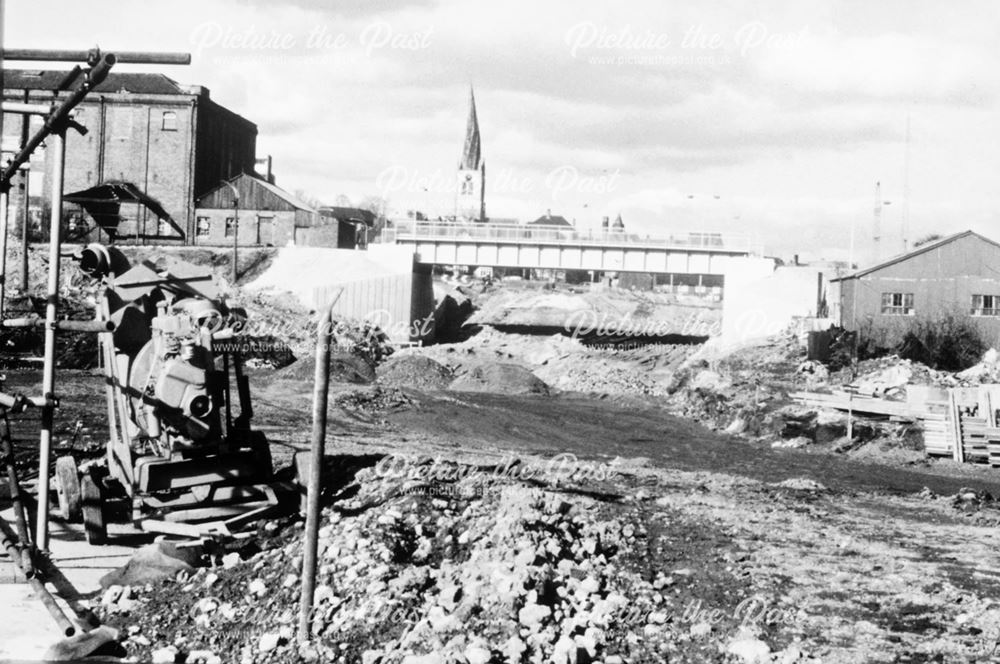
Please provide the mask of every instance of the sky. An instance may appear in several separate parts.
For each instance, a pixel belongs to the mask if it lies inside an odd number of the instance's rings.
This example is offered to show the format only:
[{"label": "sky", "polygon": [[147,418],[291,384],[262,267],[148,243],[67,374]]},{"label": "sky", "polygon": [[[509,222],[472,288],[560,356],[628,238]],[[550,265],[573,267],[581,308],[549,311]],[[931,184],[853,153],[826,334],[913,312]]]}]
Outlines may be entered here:
[{"label": "sky", "polygon": [[1000,2],[903,1],[663,2],[416,0],[175,0],[168,2],[6,0],[5,39],[9,47],[189,51],[191,66],[156,67],[120,65],[119,70],[161,71],[181,83],[205,85],[216,101],[258,124],[258,156],[272,155],[278,185],[329,204],[381,195],[391,210],[421,209],[433,215],[452,212],[471,85],[475,91],[487,176],[487,215],[531,220],[550,210],[585,228],[599,228],[601,216],[621,214],[628,231],[658,235],[697,230],[746,234],[773,254],[843,259],[870,250],[877,182],[881,182],[883,255],[897,253],[906,240],[972,229],[1000,240],[1000,47],[996,39]]}]

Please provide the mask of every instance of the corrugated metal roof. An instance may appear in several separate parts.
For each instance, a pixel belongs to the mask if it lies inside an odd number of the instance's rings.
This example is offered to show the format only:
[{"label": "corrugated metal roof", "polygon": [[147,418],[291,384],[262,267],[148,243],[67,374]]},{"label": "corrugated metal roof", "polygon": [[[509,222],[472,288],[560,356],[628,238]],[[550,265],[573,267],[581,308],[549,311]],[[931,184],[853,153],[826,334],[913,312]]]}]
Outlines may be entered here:
[{"label": "corrugated metal roof", "polygon": [[[97,92],[108,93],[128,92],[142,94],[189,95],[190,91],[165,75],[156,73],[113,72],[96,88]],[[5,89],[34,90],[55,90],[68,72],[63,70],[4,70],[4,85]],[[76,88],[82,75],[72,87]]]},{"label": "corrugated metal roof", "polygon": [[[227,180],[230,184],[237,185],[242,178],[247,178],[255,184],[260,186],[275,196],[286,202],[295,208],[312,213],[317,212],[314,208],[283,189],[253,174],[244,173]],[[204,200],[221,190],[229,191],[229,185],[225,184],[220,184],[197,197],[196,206],[201,206]]]},{"label": "corrugated metal roof", "polygon": [[925,244],[907,253],[894,257],[875,265],[856,272],[852,274],[829,280],[832,281],[842,281],[862,277],[874,272],[907,260],[913,257],[933,250],[962,238],[973,236],[981,240],[994,245],[1000,247],[1000,243],[994,241],[970,230],[968,230]]},{"label": "corrugated metal roof", "polygon": [[257,177],[245,173],[245,177],[251,177],[261,186],[287,202],[296,208],[310,212],[316,212],[315,208],[286,191],[277,186]]}]

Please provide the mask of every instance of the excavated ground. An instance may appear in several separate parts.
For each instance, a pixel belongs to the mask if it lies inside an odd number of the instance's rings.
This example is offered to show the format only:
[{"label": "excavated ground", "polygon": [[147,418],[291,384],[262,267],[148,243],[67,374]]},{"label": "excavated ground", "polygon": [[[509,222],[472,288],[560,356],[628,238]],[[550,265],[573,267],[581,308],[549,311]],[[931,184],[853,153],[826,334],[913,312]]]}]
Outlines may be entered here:
[{"label": "excavated ground", "polygon": [[[886,662],[991,661],[998,622],[995,530],[1000,514],[987,494],[1000,492],[1000,484],[991,471],[940,463],[922,467],[885,466],[813,451],[778,449],[716,433],[652,407],[623,406],[594,398],[417,391],[335,385],[320,581],[315,642],[301,652],[290,637],[296,621],[301,524],[293,518],[262,524],[240,557],[156,584],[128,589],[125,601],[94,602],[109,623],[121,628],[127,652],[144,660],[263,662],[323,661],[406,662],[574,661],[637,662],[684,661],[761,661]],[[280,463],[307,444],[309,381],[276,381],[270,387],[263,371],[256,373],[256,419],[267,430]],[[62,403],[89,403],[101,380],[82,372],[67,372]],[[96,438],[101,414],[73,410]],[[35,424],[15,422],[15,440],[27,445]]]}]

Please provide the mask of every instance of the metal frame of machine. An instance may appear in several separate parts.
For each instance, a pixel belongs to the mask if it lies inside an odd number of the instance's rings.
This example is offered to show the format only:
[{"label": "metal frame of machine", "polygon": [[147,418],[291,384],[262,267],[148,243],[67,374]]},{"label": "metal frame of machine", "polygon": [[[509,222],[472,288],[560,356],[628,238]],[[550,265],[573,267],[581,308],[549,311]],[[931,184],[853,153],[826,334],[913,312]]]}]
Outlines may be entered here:
[{"label": "metal frame of machine", "polygon": [[110,434],[104,463],[92,465],[77,478],[76,467],[64,459],[57,463],[57,486],[64,517],[82,516],[90,543],[103,543],[116,498],[131,502],[131,520],[145,530],[200,537],[227,534],[234,528],[274,512],[287,485],[274,482],[269,446],[264,434],[251,428],[252,406],[241,356],[234,352],[217,352],[215,341],[231,339],[244,323],[244,312],[227,309],[208,272],[180,261],[162,272],[146,262],[132,267],[117,249],[94,244],[81,252],[80,271],[99,281],[96,319],[110,330],[98,335],[104,373]]}]

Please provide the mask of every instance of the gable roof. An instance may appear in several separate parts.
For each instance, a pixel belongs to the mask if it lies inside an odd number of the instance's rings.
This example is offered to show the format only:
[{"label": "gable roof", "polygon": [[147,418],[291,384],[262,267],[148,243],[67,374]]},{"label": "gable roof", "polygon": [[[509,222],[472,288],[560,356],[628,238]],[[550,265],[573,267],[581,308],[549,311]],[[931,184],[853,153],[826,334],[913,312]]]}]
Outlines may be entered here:
[{"label": "gable roof", "polygon": [[[190,91],[165,75],[156,73],[112,72],[94,89],[100,93],[111,93],[126,92],[142,94],[191,95]],[[28,90],[44,90],[55,91],[68,72],[64,70],[40,70],[20,69],[8,70],[4,69],[3,87],[7,89]],[[82,74],[77,80],[81,80]]]},{"label": "gable roof", "polygon": [[533,221],[529,222],[529,225],[537,225],[560,226],[572,227],[572,224],[561,215],[552,215],[546,214]]},{"label": "gable roof", "polygon": [[263,179],[250,174],[243,174],[243,176],[252,178],[258,184],[296,208],[311,212],[316,212],[315,208],[281,188]]},{"label": "gable roof", "polygon": [[230,192],[230,184],[241,189],[240,182],[246,178],[252,185],[259,186],[296,209],[302,210],[312,213],[317,212],[313,207],[286,191],[254,174],[243,173],[227,180],[229,184],[221,183],[197,197],[196,202],[196,207],[202,207],[208,199],[219,192],[226,193]]},{"label": "gable roof", "polygon": [[937,249],[943,246],[967,237],[974,237],[1000,248],[1000,244],[973,231],[968,230],[922,245],[907,253],[896,256],[873,266],[858,271],[852,274],[829,280],[833,281],[843,281],[862,277],[885,268],[905,261],[911,258]]}]

